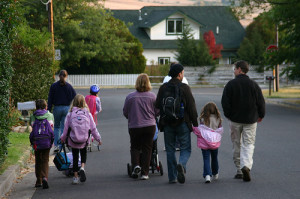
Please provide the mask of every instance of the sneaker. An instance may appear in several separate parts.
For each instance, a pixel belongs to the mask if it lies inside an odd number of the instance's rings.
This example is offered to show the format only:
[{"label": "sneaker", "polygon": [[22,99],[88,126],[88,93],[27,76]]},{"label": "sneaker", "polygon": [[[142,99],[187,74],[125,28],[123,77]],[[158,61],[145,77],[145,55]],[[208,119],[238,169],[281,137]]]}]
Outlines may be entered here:
[{"label": "sneaker", "polygon": [[35,188],[43,187],[42,186],[42,184],[35,184]]},{"label": "sneaker", "polygon": [[54,153],[57,153],[59,150],[59,146],[55,146],[54,149]]},{"label": "sneaker", "polygon": [[82,167],[79,172],[80,178],[80,182],[85,182],[86,180],[86,178],[85,171]]},{"label": "sneaker", "polygon": [[206,175],[205,178],[205,183],[210,183],[211,182],[211,178],[210,175]]},{"label": "sneaker", "polygon": [[234,177],[234,179],[243,179],[243,174],[236,174]]},{"label": "sneaker", "polygon": [[42,183],[43,190],[44,189],[48,189],[49,187],[48,183],[46,178],[43,178]]},{"label": "sneaker", "polygon": [[218,180],[219,174],[215,174],[214,176],[213,174],[213,180]]},{"label": "sneaker", "polygon": [[72,185],[73,184],[74,185],[79,184],[79,178],[77,177],[73,177]]},{"label": "sneaker", "polygon": [[142,175],[140,179],[143,180],[148,180],[149,178],[149,176],[147,175]]},{"label": "sneaker", "polygon": [[138,165],[134,167],[136,168],[133,169],[132,175],[132,178],[138,178],[138,176],[141,170],[141,167]]},{"label": "sneaker", "polygon": [[176,151],[180,151],[180,148],[176,148]]},{"label": "sneaker", "polygon": [[250,169],[247,167],[245,166],[241,169],[243,173],[243,181],[249,182],[250,180],[251,182]]},{"label": "sneaker", "polygon": [[169,184],[173,184],[177,183],[177,180],[171,180],[170,179]]},{"label": "sneaker", "polygon": [[181,164],[177,164],[177,168],[176,166],[177,170],[178,174],[177,172],[177,178],[178,182],[182,184],[185,183],[185,179],[184,168]]}]

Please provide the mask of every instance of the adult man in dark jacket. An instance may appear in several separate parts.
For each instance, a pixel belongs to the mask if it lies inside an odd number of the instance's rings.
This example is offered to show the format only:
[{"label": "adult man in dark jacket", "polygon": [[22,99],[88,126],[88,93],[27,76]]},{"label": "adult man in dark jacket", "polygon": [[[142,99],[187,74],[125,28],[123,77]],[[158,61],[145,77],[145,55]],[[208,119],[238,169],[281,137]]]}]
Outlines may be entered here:
[{"label": "adult man in dark jacket", "polygon": [[[159,125],[160,130],[164,132],[164,138],[167,156],[168,173],[169,183],[177,183],[175,182],[184,183],[185,181],[185,177],[186,165],[191,153],[191,137],[190,133],[192,130],[192,126],[198,126],[197,117],[197,112],[194,98],[191,92],[190,88],[187,84],[181,83],[184,76],[184,69],[182,65],[178,64],[174,64],[170,69],[169,74],[172,78],[169,82],[162,85],[159,90],[158,93],[155,106],[161,110],[160,114],[161,114]],[[180,93],[181,97],[181,101],[184,107],[184,111],[183,118],[171,121],[166,119],[164,116],[163,106],[163,102],[164,95],[169,84],[179,86]],[[179,164],[177,164],[175,153],[176,149],[175,148],[176,136],[179,141],[180,145],[180,151]]]},{"label": "adult man in dark jacket", "polygon": [[265,102],[260,88],[257,83],[249,78],[246,74],[249,70],[249,66],[247,62],[243,61],[239,61],[235,63],[234,71],[235,79],[229,81],[225,87],[223,93],[221,102],[223,108],[224,114],[229,120],[230,129],[234,152],[233,153],[233,158],[237,171],[235,178],[239,179],[243,178],[244,181],[251,181],[250,173],[253,163],[253,155],[255,146],[255,142],[257,123],[261,122],[265,115]]}]

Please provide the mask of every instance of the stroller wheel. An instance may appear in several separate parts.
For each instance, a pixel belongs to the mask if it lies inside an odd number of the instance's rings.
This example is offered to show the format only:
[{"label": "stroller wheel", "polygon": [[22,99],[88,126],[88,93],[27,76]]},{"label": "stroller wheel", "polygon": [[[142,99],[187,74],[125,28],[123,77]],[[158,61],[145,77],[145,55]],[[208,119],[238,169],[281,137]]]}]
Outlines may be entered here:
[{"label": "stroller wheel", "polygon": [[163,167],[161,161],[159,161],[159,171],[162,177],[163,173]]},{"label": "stroller wheel", "polygon": [[131,177],[132,171],[132,167],[128,162],[127,167],[128,176]]}]

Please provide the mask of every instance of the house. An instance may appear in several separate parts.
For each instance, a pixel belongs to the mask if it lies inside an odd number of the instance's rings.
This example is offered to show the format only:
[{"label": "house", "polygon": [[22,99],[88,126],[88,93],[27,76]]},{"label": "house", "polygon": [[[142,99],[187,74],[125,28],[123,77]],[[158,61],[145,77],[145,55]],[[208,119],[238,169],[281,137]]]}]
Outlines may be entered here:
[{"label": "house", "polygon": [[156,64],[167,64],[171,62],[176,62],[177,38],[183,33],[184,24],[189,24],[195,39],[203,39],[203,34],[212,29],[216,40],[216,44],[223,44],[223,49],[221,52],[222,56],[219,60],[220,64],[231,64],[231,58],[236,56],[236,53],[244,37],[245,31],[241,24],[233,15],[229,7],[223,6],[146,6],[139,10],[112,10],[114,17],[123,21],[127,24],[129,21],[132,25],[128,28],[134,36],[143,44],[144,52],[143,53],[147,60],[147,65]]}]

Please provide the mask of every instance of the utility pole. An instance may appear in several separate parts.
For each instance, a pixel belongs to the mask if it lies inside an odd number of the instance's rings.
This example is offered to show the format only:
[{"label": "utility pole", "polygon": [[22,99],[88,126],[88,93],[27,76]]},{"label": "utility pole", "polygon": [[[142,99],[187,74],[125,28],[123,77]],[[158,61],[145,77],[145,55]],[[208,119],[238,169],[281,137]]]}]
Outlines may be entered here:
[{"label": "utility pole", "polygon": [[[279,90],[279,64],[277,64],[276,67],[275,71],[276,79],[275,77],[276,85],[276,92],[280,91]],[[277,50],[279,50],[279,40],[278,29],[278,25],[276,25],[276,42]]]},{"label": "utility pole", "polygon": [[48,24],[49,22],[48,27],[50,33],[51,31],[51,40],[52,48],[53,56],[53,60],[55,60],[55,55],[54,40],[54,33],[53,18],[53,0],[49,0],[48,9],[49,10],[48,13]]}]

